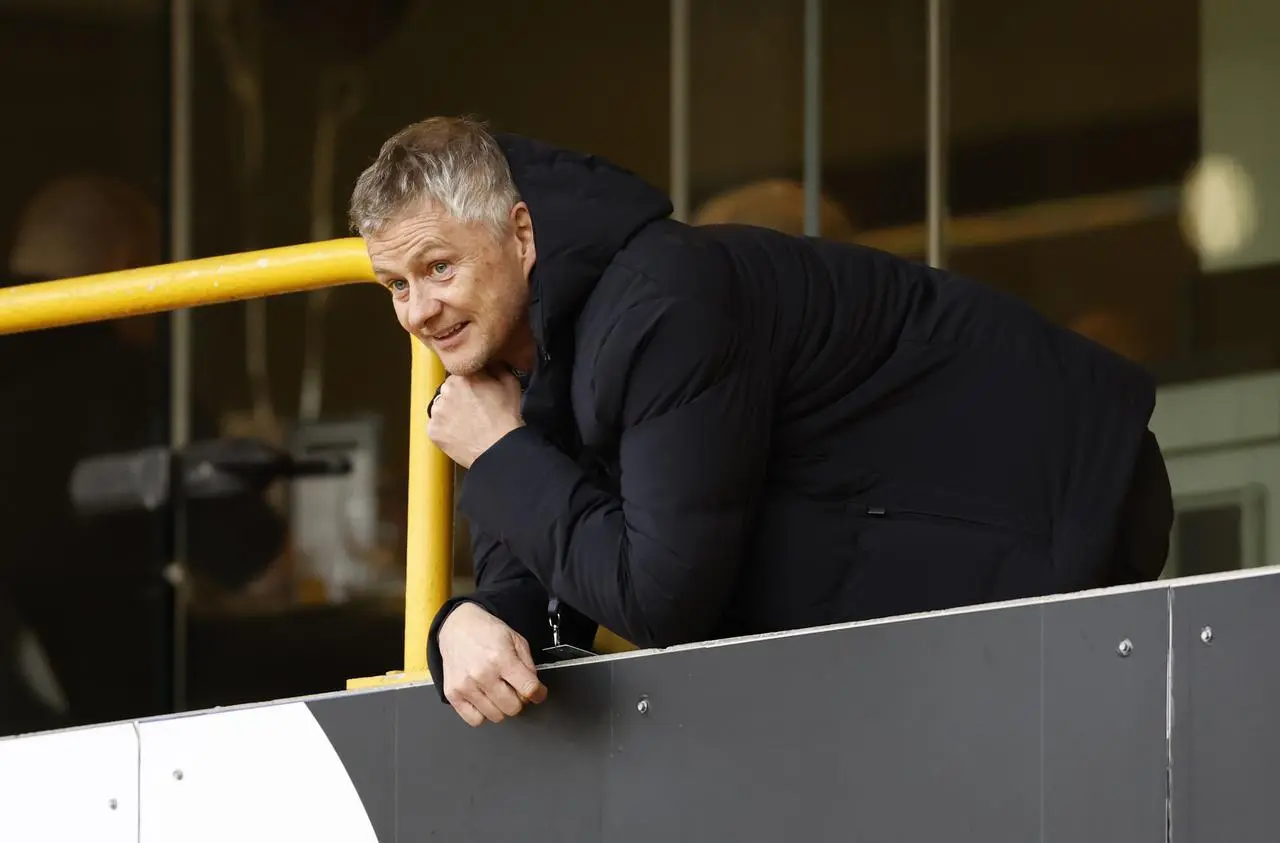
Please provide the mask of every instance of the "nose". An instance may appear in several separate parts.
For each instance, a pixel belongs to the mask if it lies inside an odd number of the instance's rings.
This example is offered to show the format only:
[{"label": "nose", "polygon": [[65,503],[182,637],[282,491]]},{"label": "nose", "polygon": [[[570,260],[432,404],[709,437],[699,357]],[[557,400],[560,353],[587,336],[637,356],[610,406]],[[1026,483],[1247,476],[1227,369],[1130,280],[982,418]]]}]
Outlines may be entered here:
[{"label": "nose", "polygon": [[432,293],[427,284],[411,284],[407,318],[409,331],[421,335],[442,310],[442,304]]}]

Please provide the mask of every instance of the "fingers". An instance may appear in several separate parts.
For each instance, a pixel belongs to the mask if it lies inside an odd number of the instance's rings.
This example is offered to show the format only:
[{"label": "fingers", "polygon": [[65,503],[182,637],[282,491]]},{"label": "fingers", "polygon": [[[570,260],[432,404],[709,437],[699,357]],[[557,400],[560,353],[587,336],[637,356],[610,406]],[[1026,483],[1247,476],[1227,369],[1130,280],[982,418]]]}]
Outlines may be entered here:
[{"label": "fingers", "polygon": [[[478,727],[485,722],[500,723],[506,718],[517,716],[523,709],[526,699],[505,681],[500,679],[483,689],[478,684],[465,692],[458,693],[452,696],[446,695],[455,711],[471,726]],[[540,695],[545,699],[545,688]]]},{"label": "fingers", "polygon": [[536,684],[521,694],[532,704],[542,704],[547,698],[547,690],[544,684],[535,680]]},{"label": "fingers", "polygon": [[514,644],[520,667],[511,670],[508,674],[504,674],[506,679],[523,699],[536,704],[546,701],[547,689],[539,679],[537,675],[534,661],[527,641],[521,636],[516,635]]},{"label": "fingers", "polygon": [[449,384],[449,379],[447,376],[444,381],[437,387],[426,408],[426,414],[429,421],[427,426],[430,428],[437,402],[444,398],[448,390]]},{"label": "fingers", "polygon": [[[507,715],[490,697],[490,691],[474,679],[469,677],[456,685],[446,689],[445,695],[456,712],[471,726],[478,727],[486,721],[497,723],[502,721]],[[508,688],[507,693],[514,697],[514,693]],[[513,714],[519,711],[517,698],[517,706]]]},{"label": "fingers", "polygon": [[546,689],[539,679],[535,670],[521,659],[515,659],[505,667],[502,677],[506,684],[523,700],[537,704],[545,700],[546,696]]},{"label": "fingers", "polygon": [[496,708],[505,716],[513,717],[519,714],[524,707],[525,701],[506,680],[499,680],[487,690],[488,698]]},{"label": "fingers", "polygon": [[531,671],[535,671],[535,664],[527,640],[522,636],[518,634],[513,634],[513,644],[518,660]]},{"label": "fingers", "polygon": [[463,720],[473,727],[480,727],[485,721],[485,716],[469,702],[460,698],[456,700],[451,700],[451,705]]},{"label": "fingers", "polygon": [[486,720],[493,723],[501,723],[507,716],[493,700],[489,694],[495,694],[493,690],[480,689],[479,691],[470,695],[466,700],[481,713]]},{"label": "fingers", "polygon": [[481,607],[465,601],[452,611],[439,630],[439,644],[443,665],[444,696],[465,722],[474,727],[487,721],[495,723],[519,714],[527,703],[540,703],[546,699],[547,691],[538,678],[527,640]]},{"label": "fingers", "polygon": [[538,680],[535,672],[514,658],[502,673],[481,681],[469,676],[454,687],[446,689],[446,697],[463,720],[473,727],[482,725],[486,721],[498,724],[508,717],[514,717],[522,711],[526,703],[542,703],[547,697],[546,687]]}]

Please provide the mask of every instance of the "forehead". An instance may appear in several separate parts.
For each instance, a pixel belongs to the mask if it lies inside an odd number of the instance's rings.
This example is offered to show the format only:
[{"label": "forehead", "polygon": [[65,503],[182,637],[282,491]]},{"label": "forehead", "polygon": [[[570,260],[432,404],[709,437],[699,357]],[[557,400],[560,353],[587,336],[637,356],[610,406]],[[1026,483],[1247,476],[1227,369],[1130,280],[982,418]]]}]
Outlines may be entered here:
[{"label": "forehead", "polygon": [[469,251],[486,247],[488,238],[486,227],[479,223],[460,221],[437,203],[428,200],[411,206],[393,217],[377,232],[366,237],[366,242],[376,268],[388,264],[409,262],[435,250]]}]

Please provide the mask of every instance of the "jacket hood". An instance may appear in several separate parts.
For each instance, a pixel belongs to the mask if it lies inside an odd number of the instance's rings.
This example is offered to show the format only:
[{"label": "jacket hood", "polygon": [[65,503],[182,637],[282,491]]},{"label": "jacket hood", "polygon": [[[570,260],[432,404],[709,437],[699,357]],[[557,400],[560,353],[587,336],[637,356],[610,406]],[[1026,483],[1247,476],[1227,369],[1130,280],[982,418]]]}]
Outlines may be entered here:
[{"label": "jacket hood", "polygon": [[536,340],[542,349],[566,322],[574,320],[605,268],[629,239],[650,222],[670,216],[673,208],[668,196],[633,173],[598,156],[555,148],[536,140],[509,134],[495,134],[495,139],[504,152],[521,198],[530,207],[538,258],[531,274],[530,322]]}]

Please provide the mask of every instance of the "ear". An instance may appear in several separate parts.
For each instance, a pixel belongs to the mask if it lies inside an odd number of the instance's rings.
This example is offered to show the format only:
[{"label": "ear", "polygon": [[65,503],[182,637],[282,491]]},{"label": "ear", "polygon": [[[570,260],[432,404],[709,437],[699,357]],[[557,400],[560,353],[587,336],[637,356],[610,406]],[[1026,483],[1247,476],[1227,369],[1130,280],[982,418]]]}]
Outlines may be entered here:
[{"label": "ear", "polygon": [[518,254],[526,279],[536,261],[536,246],[532,219],[527,204],[522,201],[515,204],[510,213],[511,228],[515,235]]}]

